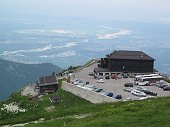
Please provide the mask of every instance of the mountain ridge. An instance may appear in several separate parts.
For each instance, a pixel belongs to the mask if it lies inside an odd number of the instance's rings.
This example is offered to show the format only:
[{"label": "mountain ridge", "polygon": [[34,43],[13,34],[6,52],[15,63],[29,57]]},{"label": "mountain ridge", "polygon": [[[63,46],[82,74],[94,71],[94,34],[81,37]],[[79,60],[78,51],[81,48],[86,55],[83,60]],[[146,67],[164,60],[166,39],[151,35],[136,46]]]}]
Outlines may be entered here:
[{"label": "mountain ridge", "polygon": [[6,60],[0,59],[0,95],[0,100],[4,99],[5,98],[11,94],[13,92],[18,89],[23,87],[24,85],[28,83],[33,82],[40,76],[48,75],[52,74],[52,72],[58,73],[62,71],[63,69],[57,66],[50,63],[32,64],[27,64],[14,62]]}]

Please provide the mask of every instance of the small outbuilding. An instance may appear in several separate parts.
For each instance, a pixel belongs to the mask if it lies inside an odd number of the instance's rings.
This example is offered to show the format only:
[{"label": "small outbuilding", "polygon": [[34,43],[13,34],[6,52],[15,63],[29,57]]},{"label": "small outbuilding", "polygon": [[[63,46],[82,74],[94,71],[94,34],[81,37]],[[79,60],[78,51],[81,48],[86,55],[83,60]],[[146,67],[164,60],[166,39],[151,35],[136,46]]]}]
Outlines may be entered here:
[{"label": "small outbuilding", "polygon": [[55,75],[51,75],[53,76],[47,76],[39,77],[37,84],[39,88],[39,93],[42,94],[49,93],[53,93],[57,91],[58,89],[58,83],[57,79]]},{"label": "small outbuilding", "polygon": [[50,97],[49,96],[49,101],[50,99],[51,103],[55,102],[59,102],[61,100],[59,96],[55,95]]}]

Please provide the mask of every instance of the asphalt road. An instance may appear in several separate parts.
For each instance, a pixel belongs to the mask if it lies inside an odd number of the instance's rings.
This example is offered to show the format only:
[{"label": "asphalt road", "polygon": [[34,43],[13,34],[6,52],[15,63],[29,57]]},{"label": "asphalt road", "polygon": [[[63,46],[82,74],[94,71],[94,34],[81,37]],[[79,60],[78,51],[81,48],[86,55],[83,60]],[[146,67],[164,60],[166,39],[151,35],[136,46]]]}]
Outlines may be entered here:
[{"label": "asphalt road", "polygon": [[[90,85],[94,85],[100,88],[103,88],[104,90],[113,91],[114,96],[115,95],[119,95],[118,94],[122,95],[122,99],[130,98],[134,100],[139,100],[137,99],[141,98],[133,95],[129,92],[127,92],[123,90],[125,82],[126,83],[130,83],[130,82],[134,83],[134,79],[132,78],[128,78],[116,79],[118,80],[114,79],[104,79],[105,83],[97,83],[96,78],[95,80],[93,76],[88,76],[89,72],[93,72],[94,68],[98,66],[97,65],[96,63],[83,69],[75,74],[75,78],[72,77],[71,81],[72,80],[76,79],[80,79],[84,82],[89,82]],[[155,86],[142,86],[145,88],[152,91],[157,93],[158,96],[170,96],[170,91],[164,91],[161,89]],[[133,87],[138,87],[136,86],[135,86]]]}]

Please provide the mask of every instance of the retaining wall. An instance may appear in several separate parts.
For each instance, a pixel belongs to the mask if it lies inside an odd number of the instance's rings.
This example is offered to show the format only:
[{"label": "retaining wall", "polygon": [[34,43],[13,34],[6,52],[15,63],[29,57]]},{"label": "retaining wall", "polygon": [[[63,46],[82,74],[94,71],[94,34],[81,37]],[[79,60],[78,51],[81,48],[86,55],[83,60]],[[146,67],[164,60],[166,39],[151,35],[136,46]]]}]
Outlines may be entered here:
[{"label": "retaining wall", "polygon": [[70,83],[64,82],[66,81],[63,81],[61,86],[61,90],[62,89],[66,91],[70,92],[75,95],[85,99],[91,102],[92,103],[106,103],[113,102],[118,101],[110,97],[102,95],[98,93],[92,91],[86,90],[82,88],[78,87],[77,86]]}]

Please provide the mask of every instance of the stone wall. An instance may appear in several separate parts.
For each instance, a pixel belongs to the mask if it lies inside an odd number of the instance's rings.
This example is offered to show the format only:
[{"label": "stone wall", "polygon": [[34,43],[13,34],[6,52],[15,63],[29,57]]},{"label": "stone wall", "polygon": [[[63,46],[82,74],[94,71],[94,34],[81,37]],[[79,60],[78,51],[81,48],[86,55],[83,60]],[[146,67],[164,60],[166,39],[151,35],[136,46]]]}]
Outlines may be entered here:
[{"label": "stone wall", "polygon": [[66,91],[70,92],[75,95],[85,99],[91,102],[92,103],[106,103],[113,102],[118,101],[113,98],[106,96],[100,94],[92,91],[86,90],[82,88],[78,87],[77,86],[70,83],[65,82],[64,80],[62,83],[61,89],[65,90]]}]

